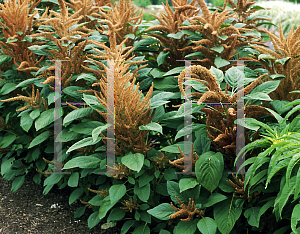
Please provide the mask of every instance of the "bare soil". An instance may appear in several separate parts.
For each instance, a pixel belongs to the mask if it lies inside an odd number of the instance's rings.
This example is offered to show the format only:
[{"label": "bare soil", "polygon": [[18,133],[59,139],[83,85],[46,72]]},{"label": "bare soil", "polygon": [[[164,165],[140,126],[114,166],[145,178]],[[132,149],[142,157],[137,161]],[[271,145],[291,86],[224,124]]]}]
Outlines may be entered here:
[{"label": "bare soil", "polygon": [[93,234],[97,233],[104,234],[119,234],[121,228],[117,226],[113,228],[105,230],[101,230],[101,222],[93,228],[89,230],[87,222],[89,216],[92,212],[92,210],[87,208],[84,215],[77,219],[74,218],[74,214],[77,208],[84,205],[79,202],[75,202],[70,205],[68,201],[70,192],[65,189],[59,190],[56,185],[47,195],[43,195],[43,188],[42,184],[38,185],[32,180],[33,173],[26,176],[24,184],[15,193],[10,193],[12,181],[5,180],[0,175],[0,233],[11,234],[38,233],[56,233],[85,234],[89,233]]}]

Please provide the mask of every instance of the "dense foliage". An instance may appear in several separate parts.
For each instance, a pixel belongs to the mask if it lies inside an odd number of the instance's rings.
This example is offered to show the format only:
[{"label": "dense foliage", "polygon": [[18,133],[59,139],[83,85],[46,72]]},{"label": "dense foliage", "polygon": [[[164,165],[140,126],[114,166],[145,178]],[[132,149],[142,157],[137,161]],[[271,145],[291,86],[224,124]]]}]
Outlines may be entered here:
[{"label": "dense foliage", "polygon": [[[300,27],[293,28],[285,38],[279,25],[280,33],[279,37],[261,29],[261,25],[268,24],[270,20],[262,16],[252,16],[256,12],[264,9],[251,0],[229,0],[217,8],[209,9],[203,0],[172,0],[173,9],[168,4],[164,5],[165,12],[155,17],[155,21],[147,22],[142,20],[143,14],[138,12],[130,0],[121,0],[113,2],[106,0],[65,1],[61,0],[11,0],[0,5],[0,141],[1,175],[8,180],[13,180],[11,192],[20,189],[29,171],[37,171],[34,180],[37,184],[43,183],[45,195],[55,186],[74,188],[69,198],[70,205],[78,199],[84,205],[74,213],[75,218],[81,217],[87,209],[93,209],[88,221],[89,228],[99,228],[100,220],[108,226],[121,225],[121,234],[130,233],[230,234],[237,233],[299,233],[300,207],[300,102],[299,71]],[[61,97],[55,95],[58,79],[61,72]],[[62,141],[62,150],[58,155],[54,144]],[[62,132],[54,131],[60,118],[62,122]],[[273,48],[267,47],[264,37],[269,37],[273,44]],[[64,104],[59,112],[55,107],[59,99]],[[240,147],[240,139],[244,139],[245,147]],[[110,132],[116,136],[112,142]],[[61,71],[57,68],[61,59]],[[114,159],[106,156],[113,153]]]}]

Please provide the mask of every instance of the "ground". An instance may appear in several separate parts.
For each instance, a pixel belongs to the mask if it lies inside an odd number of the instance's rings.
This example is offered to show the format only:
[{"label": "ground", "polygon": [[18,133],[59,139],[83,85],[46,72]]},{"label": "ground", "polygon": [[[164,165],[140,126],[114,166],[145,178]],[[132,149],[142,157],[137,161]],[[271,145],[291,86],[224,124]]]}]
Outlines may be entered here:
[{"label": "ground", "polygon": [[116,234],[120,233],[120,227],[117,227],[106,230],[101,230],[101,225],[98,225],[90,230],[87,224],[87,220],[92,211],[91,209],[87,209],[84,215],[78,219],[74,219],[74,214],[77,208],[83,205],[79,202],[75,202],[69,206],[68,199],[71,192],[64,189],[60,190],[57,187],[52,189],[47,195],[43,195],[43,186],[33,182],[32,177],[34,174],[27,175],[24,183],[21,188],[14,193],[10,193],[12,181],[4,180],[0,175],[0,233],[11,234],[40,233],[53,233],[57,234],[61,233],[80,234],[94,233],[107,234]]}]

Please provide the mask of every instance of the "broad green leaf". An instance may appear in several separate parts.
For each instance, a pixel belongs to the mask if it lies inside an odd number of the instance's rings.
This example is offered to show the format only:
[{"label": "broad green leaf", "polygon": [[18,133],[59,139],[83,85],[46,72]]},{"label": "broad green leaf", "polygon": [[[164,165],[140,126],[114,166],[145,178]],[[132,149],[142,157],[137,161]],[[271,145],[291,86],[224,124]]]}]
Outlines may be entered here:
[{"label": "broad green leaf", "polygon": [[270,102],[270,106],[271,104],[272,106],[275,110],[277,112],[280,114],[282,114],[287,111],[291,109],[292,107],[293,106],[286,107],[284,106],[290,103],[289,101],[279,100],[274,100]]},{"label": "broad green leaf", "polygon": [[203,234],[215,234],[217,230],[217,225],[215,220],[209,217],[203,217],[198,221],[197,226],[199,231]]},{"label": "broad green leaf", "polygon": [[76,91],[79,90],[86,90],[86,88],[77,86],[70,86],[65,88],[61,91],[64,93],[74,98],[79,99],[83,98],[83,96],[84,94],[80,92]]},{"label": "broad green leaf", "polygon": [[69,178],[68,182],[68,186],[71,187],[78,187],[79,177],[79,173],[77,172],[73,172]]},{"label": "broad green leaf", "polygon": [[219,68],[220,68],[230,64],[230,62],[226,60],[221,58],[222,57],[216,57],[214,63],[218,69]]},{"label": "broad green leaf", "polygon": [[50,134],[50,132],[48,131],[46,131],[40,134],[36,137],[33,139],[28,148],[28,149],[40,144],[49,138]]},{"label": "broad green leaf", "polygon": [[53,122],[54,122],[54,114],[55,109],[54,108],[52,109],[47,110],[43,112],[42,112],[40,116],[36,119],[35,124],[36,131],[37,131],[47,126]]},{"label": "broad green leaf", "polygon": [[177,34],[172,33],[167,35],[167,37],[173,38],[176,39],[180,39],[184,34],[184,33],[180,31],[181,32],[175,33]]},{"label": "broad green leaf", "polygon": [[275,59],[273,60],[277,59],[275,57],[268,54],[262,54],[258,56],[258,60],[265,59]]},{"label": "broad green leaf", "polygon": [[123,184],[119,184],[117,185],[112,185],[109,190],[109,194],[111,202],[116,202],[118,201],[125,195],[126,191],[126,186]]},{"label": "broad green leaf", "polygon": [[128,220],[130,221],[126,221],[123,225],[121,229],[121,233],[119,234],[126,234],[127,232],[133,225],[136,221],[134,220]]},{"label": "broad green leaf", "polygon": [[285,57],[287,58],[277,59],[275,62],[275,64],[279,64],[284,65],[292,58],[289,57]]},{"label": "broad green leaf", "polygon": [[153,123],[146,124],[148,125],[139,126],[139,130],[150,130],[158,132],[162,134],[163,134],[162,130],[162,126],[160,124],[152,122]]},{"label": "broad green leaf", "polygon": [[222,53],[224,51],[224,47],[223,46],[219,46],[217,47],[213,47],[210,49],[219,53]]},{"label": "broad green leaf", "polygon": [[93,111],[93,109],[89,107],[87,108],[81,108],[74,110],[71,112],[64,118],[63,123],[64,127],[67,123],[74,121],[73,120],[77,119],[90,115]]},{"label": "broad green leaf", "polygon": [[64,165],[63,169],[68,169],[77,167],[82,168],[94,168],[98,167],[101,160],[99,158],[91,156],[80,156],[75,158],[74,158],[69,161]]},{"label": "broad green leaf", "polygon": [[197,228],[197,224],[198,220],[196,219],[189,221],[179,221],[179,223],[175,226],[173,234],[194,234],[196,232]]},{"label": "broad green leaf", "polygon": [[136,184],[134,188],[134,192],[138,197],[138,198],[144,202],[147,202],[150,196],[150,184],[146,184],[146,185],[140,188],[137,184]]},{"label": "broad green leaf", "polygon": [[170,53],[168,50],[168,52],[164,51],[161,51],[157,58],[157,62],[158,66],[159,66],[164,63],[167,57]]},{"label": "broad green leaf", "polygon": [[46,178],[44,182],[44,186],[49,185],[49,186],[57,184],[63,177],[63,174],[56,174],[54,173],[52,174],[48,177]]},{"label": "broad green leaf", "polygon": [[274,206],[274,203],[275,199],[274,198],[272,199],[267,202],[260,208],[257,218],[257,222],[260,222],[260,218],[270,207]]},{"label": "broad green leaf", "polygon": [[[184,142],[185,141],[177,143],[176,143],[173,145],[162,148],[161,151],[165,151],[171,153],[180,153],[180,150],[179,152],[178,146],[180,147],[181,151],[185,154],[190,154],[191,152],[192,143],[188,141],[189,142]],[[187,145],[187,147],[184,146]]]},{"label": "broad green leaf", "polygon": [[1,168],[1,174],[3,177],[3,175],[8,173],[10,170],[13,164],[13,161],[15,161],[15,157],[11,157],[13,158],[10,158],[4,161],[4,160],[2,161]]},{"label": "broad green leaf", "polygon": [[5,83],[3,87],[1,89],[0,93],[1,95],[5,95],[15,90],[16,88],[17,90],[17,85],[13,83]]},{"label": "broad green leaf", "polygon": [[175,141],[183,136],[188,135],[188,134],[196,131],[200,129],[205,129],[206,131],[207,125],[203,124],[194,124],[194,123],[190,125],[184,127],[178,131],[175,137]]},{"label": "broad green leaf", "polygon": [[244,99],[262,100],[267,101],[272,101],[272,100],[269,96],[268,94],[261,92],[257,92],[253,94],[252,93],[244,96]]},{"label": "broad green leaf", "polygon": [[96,121],[85,121],[87,122],[80,123],[75,125],[70,128],[71,131],[82,134],[88,135],[92,135],[93,130],[94,130],[100,126],[104,126],[104,123],[103,123]]},{"label": "broad green leaf", "polygon": [[120,209],[119,207],[117,208],[112,209],[112,210],[109,215],[107,219],[107,222],[113,221],[120,220],[124,218],[126,211],[125,213],[124,209]]},{"label": "broad green leaf", "polygon": [[79,75],[76,80],[77,81],[81,79],[83,79],[92,83],[95,82],[93,81],[99,82],[96,78],[92,73],[83,73]]},{"label": "broad green leaf", "polygon": [[296,229],[298,223],[300,219],[300,204],[297,204],[294,208],[292,213],[291,220],[291,227],[294,233],[298,233],[298,231]]},{"label": "broad green leaf", "polygon": [[259,223],[258,218],[259,212],[261,208],[262,207],[251,207],[247,209],[244,213],[244,215],[247,219],[248,223],[250,226],[254,226],[258,228],[259,227]]},{"label": "broad green leaf", "polygon": [[10,135],[5,135],[2,140],[0,144],[0,148],[6,148],[12,143],[13,143],[17,136],[13,134],[8,134]]},{"label": "broad green leaf", "polygon": [[189,85],[193,87],[196,90],[202,93],[205,93],[208,89],[208,87],[202,83],[198,81],[194,80],[186,80],[183,84],[185,85]]},{"label": "broad green leaf", "polygon": [[26,113],[22,115],[20,121],[20,125],[24,131],[28,132],[31,127],[33,123],[33,119],[30,116],[29,112],[26,112]]},{"label": "broad green leaf", "polygon": [[77,208],[77,209],[74,215],[74,218],[78,218],[82,216],[84,213],[87,207],[85,206],[81,207]]},{"label": "broad green leaf", "polygon": [[169,220],[169,216],[172,215],[175,211],[169,203],[163,203],[149,210],[147,210],[148,213],[157,218],[161,220]]},{"label": "broad green leaf", "polygon": [[204,205],[204,207],[210,207],[214,205],[215,204],[227,199],[227,197],[226,196],[219,193],[215,193],[211,194],[207,201]]},{"label": "broad green leaf", "polygon": [[186,67],[178,67],[174,68],[167,72],[162,76],[165,76],[163,77],[168,76],[181,73],[185,68]]},{"label": "broad green leaf", "polygon": [[12,59],[12,57],[8,55],[0,55],[0,65],[5,64],[3,63],[10,62]]},{"label": "broad green leaf", "polygon": [[199,184],[195,178],[184,178],[180,180],[179,183],[180,193],[186,190],[193,188]]},{"label": "broad green leaf", "polygon": [[244,80],[245,76],[243,72],[239,69],[236,67],[231,67],[225,72],[225,76],[224,78],[226,83],[232,87],[235,88],[244,86]]},{"label": "broad green leaf", "polygon": [[33,110],[30,114],[30,117],[34,120],[39,117],[40,113],[40,110],[38,109]]},{"label": "broad green leaf", "polygon": [[98,138],[95,143],[92,137],[88,137],[88,138],[83,139],[80,141],[74,144],[67,150],[66,154],[68,154],[68,153],[80,148],[88,146],[97,144],[101,139],[102,138]]},{"label": "broad green leaf", "polygon": [[82,187],[75,189],[70,195],[69,200],[69,204],[71,204],[77,200],[84,192],[83,188]]},{"label": "broad green leaf", "polygon": [[222,80],[223,82],[224,76],[223,72],[219,69],[216,68],[212,66],[210,69],[210,72],[215,76],[218,83],[219,84],[221,84]]},{"label": "broad green leaf", "polygon": [[196,160],[195,171],[201,173],[197,174],[196,175],[197,179],[200,184],[206,189],[211,192],[217,188],[220,181],[222,177],[224,166],[223,156],[220,152],[216,153],[210,151],[201,155],[197,161]]},{"label": "broad green leaf", "polygon": [[270,79],[275,80],[280,80],[287,77],[283,76],[285,75],[279,74],[274,74],[270,76]]},{"label": "broad green leaf", "polygon": [[99,218],[102,219],[104,218],[109,210],[111,210],[111,208],[118,202],[111,202],[110,200],[110,196],[108,196],[104,198],[99,210]]},{"label": "broad green leaf", "polygon": [[99,211],[96,211],[90,215],[88,219],[88,226],[90,229],[96,226],[101,220],[98,215],[99,213]]},{"label": "broad green leaf", "polygon": [[11,191],[11,193],[13,193],[19,189],[23,184],[25,180],[25,176],[24,175],[16,178],[15,178],[12,184]]},{"label": "broad green leaf", "polygon": [[149,229],[148,225],[141,225],[137,227],[136,227],[133,233],[131,234],[150,234],[150,227]]},{"label": "broad green leaf", "polygon": [[155,78],[159,78],[164,77],[162,76],[166,73],[161,71],[157,68],[155,68],[149,73]]},{"label": "broad green leaf", "polygon": [[141,169],[144,163],[144,155],[139,153],[135,153],[135,154],[130,153],[122,157],[121,162],[130,169],[134,171],[135,171],[139,172]]},{"label": "broad green leaf", "polygon": [[[147,174],[149,173],[144,173],[143,175],[139,177],[139,188],[143,187],[144,186],[150,182],[154,179],[154,176],[152,175]],[[134,180],[132,177],[131,180],[132,178],[134,182]],[[128,180],[130,178],[129,176]],[[136,182],[132,183],[135,184],[135,183]]]},{"label": "broad green leaf", "polygon": [[161,92],[155,95],[150,99],[151,109],[153,109],[165,104],[169,102],[170,101],[166,101],[175,95],[173,94],[175,93],[169,92]]},{"label": "broad green leaf", "polygon": [[256,93],[264,93],[268,94],[275,90],[276,90],[280,83],[280,81],[268,81],[266,82],[265,82],[261,84],[252,90],[251,95],[255,94]]},{"label": "broad green leaf", "polygon": [[222,40],[225,40],[229,37],[225,35],[221,36],[218,35],[216,36]]},{"label": "broad green leaf", "polygon": [[134,50],[138,49],[138,47],[143,46],[148,46],[153,44],[160,43],[160,41],[158,39],[150,38],[151,37],[140,40],[136,43],[134,45]]},{"label": "broad green leaf", "polygon": [[216,221],[219,231],[223,234],[229,234],[233,228],[236,222],[239,218],[242,212],[243,207],[233,207],[235,206],[231,204],[231,202],[226,200],[222,202],[215,206],[213,211],[214,215],[214,220]]},{"label": "broad green leaf", "polygon": [[98,138],[98,137],[100,134],[102,132],[111,126],[111,124],[107,124],[103,126],[100,126],[96,128],[92,131],[92,135],[93,141],[94,143]]}]

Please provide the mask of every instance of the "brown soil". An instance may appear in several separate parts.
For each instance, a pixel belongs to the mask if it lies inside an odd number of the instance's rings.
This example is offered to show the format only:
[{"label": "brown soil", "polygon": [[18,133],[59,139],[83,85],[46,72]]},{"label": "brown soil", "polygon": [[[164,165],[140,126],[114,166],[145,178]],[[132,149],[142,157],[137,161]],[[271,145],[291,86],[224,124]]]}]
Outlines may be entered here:
[{"label": "brown soil", "polygon": [[[79,202],[74,202],[73,204],[69,205],[68,201],[70,192],[65,189],[59,190],[57,187],[52,189],[47,195],[43,195],[43,188],[42,184],[38,185],[32,180],[34,173],[26,176],[24,184],[14,193],[10,193],[12,181],[5,180],[0,175],[0,233],[11,234],[38,233],[56,233],[85,234],[89,233],[112,234],[120,233],[120,226],[105,230],[101,230],[101,222],[93,228],[89,230],[87,222],[89,216],[93,211],[87,208],[84,215],[77,219],[74,218],[74,214],[77,208],[84,205]],[[54,209],[52,205],[57,206]]]}]

